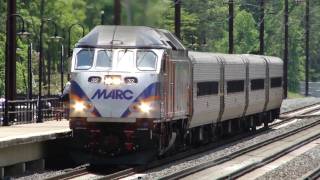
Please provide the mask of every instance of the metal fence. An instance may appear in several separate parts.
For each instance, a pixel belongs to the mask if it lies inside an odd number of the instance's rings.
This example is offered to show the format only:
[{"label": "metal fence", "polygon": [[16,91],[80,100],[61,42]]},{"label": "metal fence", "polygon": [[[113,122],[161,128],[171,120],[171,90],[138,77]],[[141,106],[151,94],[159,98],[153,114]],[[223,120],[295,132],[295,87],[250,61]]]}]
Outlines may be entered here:
[{"label": "metal fence", "polygon": [[[36,123],[37,119],[37,113],[39,104],[38,99],[33,99],[29,100],[20,100],[8,101],[8,116],[13,116],[13,121],[9,122],[9,125],[19,124]],[[62,120],[60,119],[65,118],[68,116],[67,112],[67,107],[63,103],[59,97],[52,97],[48,98],[42,98],[41,102],[42,106],[43,121],[58,120]],[[2,127],[5,114],[5,102],[1,102],[0,105],[0,124]]]}]

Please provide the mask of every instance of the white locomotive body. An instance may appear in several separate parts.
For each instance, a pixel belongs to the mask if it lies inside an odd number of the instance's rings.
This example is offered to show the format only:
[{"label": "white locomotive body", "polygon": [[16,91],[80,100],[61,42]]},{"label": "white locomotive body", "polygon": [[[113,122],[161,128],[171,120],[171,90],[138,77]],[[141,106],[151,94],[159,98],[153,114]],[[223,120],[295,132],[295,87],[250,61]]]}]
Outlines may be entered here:
[{"label": "white locomotive body", "polygon": [[86,36],[80,40],[74,52],[71,68],[70,117],[70,126],[73,131],[76,144],[82,153],[81,157],[85,159],[83,154],[95,154],[89,158],[92,163],[129,163],[124,157],[133,154],[135,161],[130,163],[138,163],[147,161],[147,156],[161,155],[188,144],[208,141],[214,137],[241,131],[250,130],[263,123],[266,125],[279,115],[279,110],[282,100],[282,62],[279,58],[253,55],[233,55],[197,52],[188,52],[180,42],[169,31],[144,27],[119,26],[98,26]]}]

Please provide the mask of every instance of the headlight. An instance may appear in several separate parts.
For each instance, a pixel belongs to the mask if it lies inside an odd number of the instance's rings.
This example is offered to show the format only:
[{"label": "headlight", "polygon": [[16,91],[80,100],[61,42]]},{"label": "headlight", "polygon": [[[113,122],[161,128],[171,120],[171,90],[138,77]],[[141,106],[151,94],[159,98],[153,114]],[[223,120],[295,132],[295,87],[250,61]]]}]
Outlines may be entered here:
[{"label": "headlight", "polygon": [[85,102],[76,102],[73,107],[74,107],[74,110],[79,112],[80,110],[80,112],[84,110],[86,107],[84,103]]},{"label": "headlight", "polygon": [[113,82],[111,77],[106,77],[104,81],[106,85],[111,85],[112,83]]},{"label": "headlight", "polygon": [[148,113],[152,110],[152,106],[151,108],[150,104],[145,103],[141,103],[139,106],[140,111],[144,113]]},{"label": "headlight", "polygon": [[120,85],[122,82],[121,76],[105,76],[104,83],[107,85]]}]

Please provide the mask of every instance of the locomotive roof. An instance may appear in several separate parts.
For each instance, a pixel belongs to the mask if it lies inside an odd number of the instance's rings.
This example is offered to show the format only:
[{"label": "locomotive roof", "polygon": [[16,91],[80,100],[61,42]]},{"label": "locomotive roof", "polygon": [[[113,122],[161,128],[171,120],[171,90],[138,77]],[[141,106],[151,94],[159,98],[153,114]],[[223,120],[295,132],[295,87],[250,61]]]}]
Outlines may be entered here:
[{"label": "locomotive roof", "polygon": [[142,48],[167,49],[186,50],[183,46],[177,39],[177,38],[168,31],[164,30],[147,27],[141,26],[97,26],[88,34],[78,42],[77,47],[108,48]]}]

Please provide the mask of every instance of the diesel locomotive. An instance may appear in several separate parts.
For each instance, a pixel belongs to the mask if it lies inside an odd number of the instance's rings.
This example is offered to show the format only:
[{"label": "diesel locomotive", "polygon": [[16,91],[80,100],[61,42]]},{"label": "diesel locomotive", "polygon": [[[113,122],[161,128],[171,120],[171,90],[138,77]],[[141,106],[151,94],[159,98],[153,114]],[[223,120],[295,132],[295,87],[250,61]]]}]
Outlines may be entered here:
[{"label": "diesel locomotive", "polygon": [[144,163],[155,157],[168,154],[195,144],[206,143],[221,136],[255,130],[256,126],[266,126],[279,116],[279,111],[283,98],[282,78],[283,74],[283,61],[276,57],[253,55],[234,55],[203,52],[189,52],[177,38],[167,30],[138,26],[98,26],[78,42],[74,50],[71,66],[70,117],[70,126],[73,136],[74,155],[83,160],[98,164],[103,163],[111,164],[116,163],[135,164]]}]

